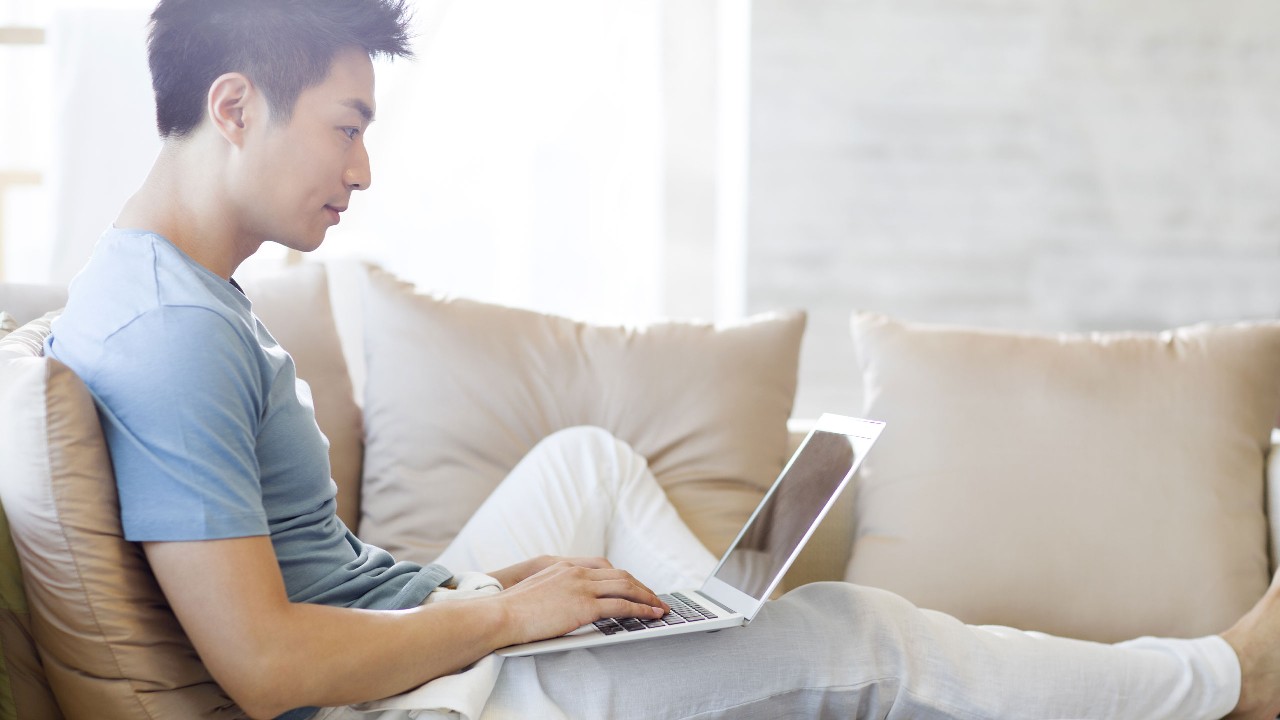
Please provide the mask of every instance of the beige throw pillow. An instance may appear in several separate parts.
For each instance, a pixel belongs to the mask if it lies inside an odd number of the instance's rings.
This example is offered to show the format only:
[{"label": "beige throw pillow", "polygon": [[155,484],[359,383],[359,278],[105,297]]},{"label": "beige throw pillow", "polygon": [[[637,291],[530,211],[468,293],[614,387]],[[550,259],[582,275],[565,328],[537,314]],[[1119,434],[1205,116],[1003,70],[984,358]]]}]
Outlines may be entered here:
[{"label": "beige throw pillow", "polygon": [[[56,720],[62,717],[48,683],[31,629],[30,611],[23,585],[23,574],[6,517],[0,505],[0,660],[0,718],[46,718]],[[17,328],[17,321],[9,314],[0,310],[0,341]]]},{"label": "beige throw pillow", "polygon": [[[70,719],[244,718],[208,674],[163,597],[139,546],[123,540],[114,478],[92,397],[81,381],[63,364],[39,356],[0,360],[0,457],[5,458],[5,472],[0,474],[0,494],[22,565],[33,629],[46,674],[65,716]],[[0,350],[13,337],[0,341]]]},{"label": "beige throw pillow", "polygon": [[942,610],[973,624],[1000,624],[1101,641],[1114,641],[1142,635],[1197,636],[1223,631],[1261,596],[1268,583],[1267,521],[1264,509],[1264,467],[1272,423],[1280,406],[1280,323],[1188,327],[1158,334],[1035,335],[910,325],[873,314],[857,314],[852,328],[863,381],[866,415],[889,423],[863,468],[856,492],[856,538],[846,579],[889,589],[924,607]]},{"label": "beige throw pillow", "polygon": [[365,398],[366,456],[362,504],[362,538],[403,558],[424,562],[435,559],[494,488],[537,442],[559,429],[579,425],[602,426],[643,454],[682,517],[713,552],[723,551],[783,466],[787,449],[787,420],[793,403],[804,314],[769,314],[727,328],[693,323],[663,323],[635,329],[588,324],[534,312],[464,300],[427,297],[380,271],[371,271],[367,286],[365,336],[368,370]]}]

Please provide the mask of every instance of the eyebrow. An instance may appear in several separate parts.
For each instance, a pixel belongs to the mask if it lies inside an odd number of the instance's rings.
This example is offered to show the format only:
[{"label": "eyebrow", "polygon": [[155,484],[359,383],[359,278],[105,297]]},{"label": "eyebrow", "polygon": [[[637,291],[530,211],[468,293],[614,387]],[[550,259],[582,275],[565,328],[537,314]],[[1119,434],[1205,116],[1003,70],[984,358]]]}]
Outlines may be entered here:
[{"label": "eyebrow", "polygon": [[350,99],[343,102],[342,104],[357,111],[363,118],[366,124],[374,122],[374,111],[363,101],[359,99]]}]

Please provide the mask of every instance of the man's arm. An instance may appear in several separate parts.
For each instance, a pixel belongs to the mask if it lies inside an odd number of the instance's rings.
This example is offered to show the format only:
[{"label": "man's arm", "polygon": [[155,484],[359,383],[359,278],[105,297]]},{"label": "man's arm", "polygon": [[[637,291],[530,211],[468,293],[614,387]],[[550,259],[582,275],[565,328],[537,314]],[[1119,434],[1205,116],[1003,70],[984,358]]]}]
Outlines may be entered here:
[{"label": "man's arm", "polygon": [[233,539],[189,542],[150,542],[142,544],[160,586],[210,673],[240,706],[251,716],[269,718],[299,706],[339,706],[393,695],[467,666],[499,647],[555,636],[606,616],[660,617],[663,611],[658,597],[623,571],[557,562],[492,597],[392,611],[351,609],[289,602],[271,543],[266,536]]}]

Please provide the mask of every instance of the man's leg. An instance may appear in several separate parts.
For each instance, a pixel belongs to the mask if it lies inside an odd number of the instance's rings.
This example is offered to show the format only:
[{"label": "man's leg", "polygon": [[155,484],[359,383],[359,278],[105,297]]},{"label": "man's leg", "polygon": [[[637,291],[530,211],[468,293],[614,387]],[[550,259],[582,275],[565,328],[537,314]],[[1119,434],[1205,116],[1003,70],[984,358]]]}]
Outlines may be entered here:
[{"label": "man's leg", "polygon": [[1223,634],[1223,638],[1232,646],[1240,660],[1242,679],[1240,702],[1230,718],[1262,718],[1269,720],[1280,716],[1280,572],[1277,572],[1263,598],[1247,613]]},{"label": "man's leg", "polygon": [[[606,431],[591,427],[576,427],[557,432],[536,445],[480,507],[437,561],[455,572],[496,570],[538,555],[603,556],[659,592],[701,583],[716,561],[683,523],[649,470],[645,459]],[[393,710],[364,712],[351,707],[323,708],[316,720],[409,720],[416,712]],[[539,717],[517,710],[511,717]]]},{"label": "man's leg", "polygon": [[663,592],[701,583],[717,561],[683,523],[649,470],[644,458],[603,429],[579,426],[557,432],[536,445],[483,504],[437,561],[455,572],[472,570],[493,571],[538,555],[603,556],[656,591]]},{"label": "man's leg", "polygon": [[747,628],[532,657],[507,659],[484,718],[516,717],[625,718],[939,718],[1218,718],[1233,709],[1239,692],[1239,667],[1231,647],[1218,637],[1190,641],[1145,639],[1111,646],[998,628],[967,626],[944,614],[921,610],[889,592],[840,583],[820,583],[802,587],[766,607]]},{"label": "man's leg", "polygon": [[[837,583],[825,583],[798,589],[779,602],[768,604],[752,626],[722,632],[506,661],[485,717],[788,717],[1218,717],[1231,709],[1239,692],[1239,667],[1229,646],[1218,638],[1189,641],[1144,640],[1113,646],[1059,639],[1001,628],[974,628],[940,613],[922,611],[888,592]],[[603,555],[657,589],[684,585],[703,577],[715,561],[685,528],[636,454],[601,430],[575,429],[559,433],[537,447],[486,502],[440,560],[454,569],[495,569],[537,554]],[[698,550],[703,557],[690,563],[681,556]]]}]

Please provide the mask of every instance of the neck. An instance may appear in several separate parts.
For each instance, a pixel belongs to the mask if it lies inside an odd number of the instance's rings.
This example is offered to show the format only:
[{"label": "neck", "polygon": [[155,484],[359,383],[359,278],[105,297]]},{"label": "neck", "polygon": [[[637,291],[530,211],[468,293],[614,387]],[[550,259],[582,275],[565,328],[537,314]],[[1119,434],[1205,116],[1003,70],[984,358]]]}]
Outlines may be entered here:
[{"label": "neck", "polygon": [[167,140],[142,186],[127,202],[115,222],[116,227],[152,231],[166,238],[198,263],[221,277],[229,279],[242,262],[257,250],[262,241],[248,238],[238,224],[234,205],[216,182],[222,176],[217,157],[198,135],[184,140]]}]

